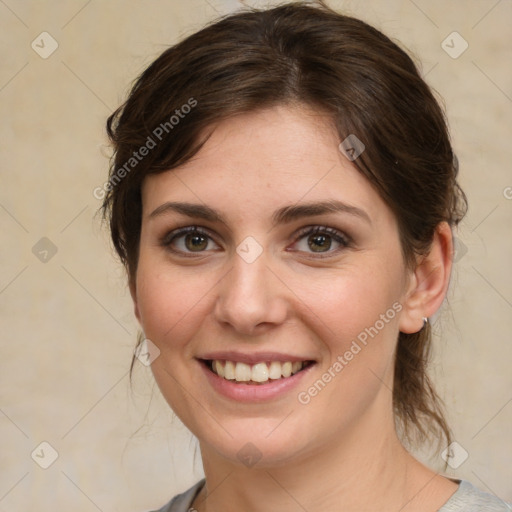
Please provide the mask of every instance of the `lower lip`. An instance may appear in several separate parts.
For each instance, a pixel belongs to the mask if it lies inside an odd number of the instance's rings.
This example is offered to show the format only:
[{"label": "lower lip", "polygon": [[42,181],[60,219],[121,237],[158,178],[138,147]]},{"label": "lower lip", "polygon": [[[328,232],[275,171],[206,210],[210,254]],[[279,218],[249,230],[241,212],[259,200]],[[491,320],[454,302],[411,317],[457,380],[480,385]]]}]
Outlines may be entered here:
[{"label": "lower lip", "polygon": [[269,380],[265,383],[261,384],[247,384],[225,379],[212,372],[205,364],[198,362],[212,387],[220,394],[235,401],[252,403],[268,401],[279,397],[291,391],[312,368],[315,364],[310,364],[308,367],[289,377],[273,380]]}]

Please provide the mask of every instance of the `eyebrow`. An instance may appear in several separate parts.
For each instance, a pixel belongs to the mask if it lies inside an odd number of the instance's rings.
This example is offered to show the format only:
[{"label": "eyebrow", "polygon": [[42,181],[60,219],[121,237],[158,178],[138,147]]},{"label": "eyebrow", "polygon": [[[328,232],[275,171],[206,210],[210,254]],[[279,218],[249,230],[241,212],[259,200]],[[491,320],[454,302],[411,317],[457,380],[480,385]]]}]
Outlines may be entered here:
[{"label": "eyebrow", "polygon": [[[305,203],[282,207],[272,215],[272,220],[273,226],[280,224],[285,224],[305,217],[318,216],[333,213],[345,213],[359,218],[371,225],[372,223],[368,214],[363,210],[357,207],[335,200]],[[212,222],[218,222],[226,224],[226,220],[221,213],[205,205],[185,202],[166,202],[158,207],[148,215],[150,219],[173,212],[181,214],[190,217]]]}]

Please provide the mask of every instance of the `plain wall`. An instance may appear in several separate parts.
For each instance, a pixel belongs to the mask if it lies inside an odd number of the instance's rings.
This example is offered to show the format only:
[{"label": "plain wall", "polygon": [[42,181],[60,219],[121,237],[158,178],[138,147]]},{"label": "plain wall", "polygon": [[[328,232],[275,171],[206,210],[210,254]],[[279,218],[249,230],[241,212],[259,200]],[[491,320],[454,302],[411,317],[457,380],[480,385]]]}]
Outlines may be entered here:
[{"label": "plain wall", "polygon": [[[123,100],[133,78],[166,47],[215,18],[240,6],[236,0],[69,1],[12,1],[0,2],[0,34],[2,61],[0,72],[1,133],[0,138],[0,227],[2,235],[0,278],[1,351],[0,452],[0,511],[54,510],[138,512],[159,506],[202,476],[195,440],[171,413],[153,382],[150,370],[137,362],[132,390],[127,376],[138,329],[121,267],[113,256],[106,233],[95,214],[100,204],[92,192],[106,181],[109,154],[104,129],[106,118]],[[433,372],[457,441],[469,454],[463,465],[447,472],[512,501],[512,375],[511,369],[512,344],[512,239],[510,229],[512,217],[512,71],[512,3],[507,1],[457,0],[338,1],[329,2],[341,11],[365,19],[414,52],[428,83],[444,98],[455,149],[460,162],[461,182],[469,198],[470,210],[457,235],[460,244],[449,296],[449,308],[434,323],[436,338]],[[449,55],[441,44],[455,30],[470,45],[457,59]],[[460,36],[450,36],[446,44],[452,53],[462,49]],[[52,449],[39,443],[47,441],[59,456],[46,470],[39,466],[52,462]],[[439,453],[434,453],[430,464],[439,469],[444,465]],[[59,44],[55,52],[43,59],[53,44],[46,32]],[[247,2],[260,7],[264,2]]]}]

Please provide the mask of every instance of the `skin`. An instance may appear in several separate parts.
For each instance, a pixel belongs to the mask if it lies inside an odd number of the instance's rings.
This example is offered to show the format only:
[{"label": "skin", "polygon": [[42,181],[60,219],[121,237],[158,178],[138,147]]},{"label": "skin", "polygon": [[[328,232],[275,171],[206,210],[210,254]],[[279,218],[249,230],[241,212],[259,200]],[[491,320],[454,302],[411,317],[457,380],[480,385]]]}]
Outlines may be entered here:
[{"label": "skin", "polygon": [[[174,170],[145,178],[142,191],[143,213],[138,270],[130,287],[137,317],[146,336],[161,350],[152,367],[156,381],[172,409],[199,439],[207,484],[193,505],[198,511],[251,511],[276,510],[338,510],[341,502],[346,510],[435,511],[456,491],[456,484],[418,463],[402,446],[395,433],[392,402],[394,352],[399,331],[416,333],[443,302],[450,276],[452,243],[450,227],[440,223],[429,254],[419,259],[416,268],[408,269],[403,262],[396,219],[374,188],[338,149],[339,140],[327,117],[302,107],[282,107],[237,116],[220,123],[196,157]],[[316,362],[293,391],[263,403],[240,403],[220,395],[211,387],[197,358],[213,350],[233,350],[245,353],[269,351],[295,355]],[[350,346],[353,340],[397,303],[402,307],[352,360],[306,405],[298,402],[296,393],[309,389]],[[335,200],[364,211],[361,216],[345,212],[310,215],[275,225],[271,215],[282,207]],[[164,203],[177,201],[208,206],[219,213],[223,220],[206,220],[170,210],[151,216]],[[209,233],[198,251],[184,235],[165,245],[178,228],[198,225]],[[320,244],[314,235],[298,235],[298,231],[309,226],[329,227],[349,238],[348,246],[328,236]],[[248,264],[235,250],[250,235],[264,250],[254,262]],[[262,456],[254,467],[245,467],[236,455],[250,441]]]}]

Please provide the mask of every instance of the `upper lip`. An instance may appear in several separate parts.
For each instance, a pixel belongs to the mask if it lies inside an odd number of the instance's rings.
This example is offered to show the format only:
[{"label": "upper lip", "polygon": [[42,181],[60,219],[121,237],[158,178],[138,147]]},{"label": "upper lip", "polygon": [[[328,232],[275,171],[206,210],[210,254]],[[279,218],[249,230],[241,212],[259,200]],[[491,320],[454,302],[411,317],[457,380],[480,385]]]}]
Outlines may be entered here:
[{"label": "upper lip", "polygon": [[277,361],[282,363],[287,362],[293,362],[314,361],[313,358],[273,352],[244,353],[236,351],[218,351],[214,352],[209,352],[197,357],[198,359],[205,360],[225,360],[235,362],[239,362],[252,365],[261,362],[268,362]]}]

